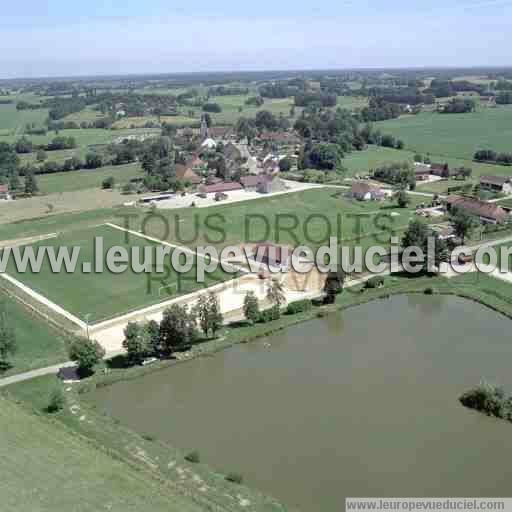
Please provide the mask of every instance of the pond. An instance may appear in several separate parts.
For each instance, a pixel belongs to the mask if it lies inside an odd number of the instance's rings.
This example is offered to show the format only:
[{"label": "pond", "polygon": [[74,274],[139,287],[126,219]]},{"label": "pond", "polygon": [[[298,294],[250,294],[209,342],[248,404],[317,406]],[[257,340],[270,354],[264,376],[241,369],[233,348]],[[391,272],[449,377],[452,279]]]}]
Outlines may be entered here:
[{"label": "pond", "polygon": [[101,409],[139,432],[151,434],[187,451],[198,449],[202,460],[220,472],[241,472],[246,483],[290,506],[305,511],[337,511],[343,508],[345,496],[510,496],[509,463],[512,457],[512,425],[463,408],[457,398],[484,378],[512,390],[512,345],[510,320],[478,304],[457,297],[412,295],[378,301],[298,325],[263,340],[243,345],[133,380],[97,390],[90,398]]}]

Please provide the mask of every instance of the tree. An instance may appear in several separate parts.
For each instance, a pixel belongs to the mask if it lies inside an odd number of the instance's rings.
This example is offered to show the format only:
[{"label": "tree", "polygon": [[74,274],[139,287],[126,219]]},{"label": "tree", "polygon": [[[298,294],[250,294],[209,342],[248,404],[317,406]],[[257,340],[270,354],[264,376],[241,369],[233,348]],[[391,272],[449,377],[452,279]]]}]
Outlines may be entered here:
[{"label": "tree", "polygon": [[273,306],[277,306],[279,307],[287,301],[285,296],[283,284],[275,278],[271,280],[268,286],[266,294],[267,299]]},{"label": "tree", "polygon": [[100,155],[96,153],[89,153],[86,155],[85,162],[85,167],[88,169],[95,169],[101,167],[103,164],[101,155]]},{"label": "tree", "polygon": [[15,149],[17,153],[22,153],[24,154],[31,153],[33,149],[33,144],[31,140],[26,137],[23,137],[17,141],[15,145]]},{"label": "tree", "polygon": [[9,357],[16,353],[17,347],[16,336],[14,328],[10,324],[8,316],[7,307],[5,302],[1,300],[0,305],[0,369],[5,369],[9,367],[9,363],[8,361]]},{"label": "tree", "polygon": [[48,404],[45,410],[49,413],[55,413],[63,409],[65,404],[65,397],[62,389],[60,385],[56,385],[50,392],[48,400]]},{"label": "tree", "polygon": [[336,295],[342,292],[345,280],[345,274],[341,268],[335,270],[330,270],[327,275],[326,280],[324,284],[324,294],[325,292],[324,301],[325,304],[333,304],[336,299]]},{"label": "tree", "polygon": [[[413,219],[410,223],[406,231],[402,240],[402,246],[404,249],[408,247],[419,247],[423,253],[424,258],[428,258],[429,244],[429,238],[431,239],[434,249],[433,262],[438,268],[442,261],[443,262],[448,260],[449,256],[448,247],[446,241],[440,239],[439,235],[429,228],[427,224],[418,219]],[[431,271],[430,270],[427,265],[423,265],[421,269],[425,272]]]},{"label": "tree", "polygon": [[243,308],[244,316],[248,321],[253,323],[257,321],[259,317],[260,313],[258,299],[253,291],[249,291],[244,297],[244,301]]},{"label": "tree", "polygon": [[32,195],[38,192],[38,187],[37,182],[35,176],[35,174],[31,171],[25,175],[25,193],[29,195]]},{"label": "tree", "polygon": [[123,346],[127,352],[128,358],[132,364],[140,364],[149,352],[150,350],[150,342],[148,333],[140,323],[136,322],[129,322],[124,330],[124,335]]},{"label": "tree", "polygon": [[291,169],[292,164],[290,158],[286,157],[279,161],[279,170],[282,172],[289,172]]},{"label": "tree", "polygon": [[21,187],[19,176],[18,172],[16,170],[10,175],[9,180],[9,189],[12,191],[16,191],[20,189]]},{"label": "tree", "polygon": [[478,224],[477,218],[470,214],[459,208],[452,208],[452,211],[450,213],[450,222],[453,228],[456,235],[461,239],[462,245],[464,245],[465,239],[475,229]]},{"label": "tree", "polygon": [[410,202],[410,199],[408,195],[405,190],[401,189],[402,190],[397,191],[395,195],[397,202],[399,208],[406,208]]},{"label": "tree", "polygon": [[102,188],[105,189],[112,189],[114,188],[115,180],[113,176],[112,176],[105,178],[102,182]]},{"label": "tree", "polygon": [[188,307],[175,304],[164,310],[163,318],[160,324],[159,337],[159,344],[163,352],[169,354],[180,347],[189,345],[197,339],[196,318],[193,312],[189,312]]},{"label": "tree", "polygon": [[161,349],[160,342],[160,326],[155,320],[151,320],[145,324],[144,328],[146,332],[146,336],[149,344],[149,352],[152,354],[159,354]]},{"label": "tree", "polygon": [[195,312],[201,328],[205,336],[209,336],[210,331],[214,337],[216,333],[221,327],[223,322],[223,317],[220,311],[220,305],[217,296],[212,292],[201,295],[195,308]]},{"label": "tree", "polygon": [[256,137],[257,133],[257,129],[255,124],[253,120],[242,117],[238,119],[238,120],[235,126],[235,130],[239,138],[243,139],[246,138],[250,146],[252,140]]},{"label": "tree", "polygon": [[78,371],[81,375],[86,376],[92,374],[94,366],[98,364],[105,355],[105,351],[101,345],[96,341],[80,336],[76,336],[69,345],[69,356],[71,360],[77,362]]}]

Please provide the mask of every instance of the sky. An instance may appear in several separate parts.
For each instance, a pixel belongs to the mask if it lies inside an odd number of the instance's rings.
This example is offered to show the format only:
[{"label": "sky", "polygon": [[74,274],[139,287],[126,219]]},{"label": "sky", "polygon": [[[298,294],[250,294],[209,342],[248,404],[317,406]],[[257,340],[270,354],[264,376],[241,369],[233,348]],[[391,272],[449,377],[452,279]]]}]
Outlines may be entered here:
[{"label": "sky", "polygon": [[80,2],[65,0],[26,0],[22,2],[5,2],[0,12],[0,78],[213,71],[362,68],[506,66],[512,64],[512,0],[323,0],[315,4],[298,0],[260,0],[256,2],[242,2],[238,0],[195,0],[177,4],[171,0],[89,0]]}]

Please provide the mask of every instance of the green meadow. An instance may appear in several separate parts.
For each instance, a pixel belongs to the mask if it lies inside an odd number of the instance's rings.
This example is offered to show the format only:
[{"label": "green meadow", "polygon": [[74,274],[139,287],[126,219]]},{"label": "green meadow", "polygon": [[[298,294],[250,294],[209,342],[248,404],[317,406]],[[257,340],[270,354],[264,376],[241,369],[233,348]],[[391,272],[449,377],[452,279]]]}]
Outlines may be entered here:
[{"label": "green meadow", "polygon": [[40,272],[33,272],[29,269],[23,273],[17,271],[13,258],[10,258],[7,272],[23,283],[83,320],[89,314],[91,323],[106,319],[191,292],[202,287],[206,287],[228,279],[233,275],[223,273],[221,268],[211,274],[207,275],[204,283],[197,283],[195,261],[191,270],[184,274],[180,274],[169,267],[165,273],[135,273],[129,265],[124,273],[111,273],[105,265],[102,273],[83,273],[83,262],[90,262],[94,266],[95,258],[94,241],[95,237],[103,237],[103,259],[109,249],[115,246],[123,246],[130,254],[131,248],[138,247],[142,256],[146,247],[155,248],[158,244],[130,235],[126,240],[124,232],[107,226],[98,227],[64,233],[53,239],[43,241],[32,246],[35,252],[41,246],[55,247],[56,253],[60,247],[68,247],[70,255],[73,247],[80,247],[80,253],[75,271],[68,273],[62,268],[60,273],[53,273],[46,255]]},{"label": "green meadow", "polygon": [[46,511],[63,512],[72,510],[84,512],[96,512],[104,509],[113,512],[138,512],[143,509],[158,512],[197,512],[203,509],[187,498],[177,495],[168,485],[164,485],[146,469],[136,468],[113,457],[109,453],[61,423],[34,413],[6,398],[0,398],[0,428],[2,432],[0,443],[0,456],[3,462],[0,469],[0,488],[3,512],[34,511]]},{"label": "green meadow", "polygon": [[14,329],[17,343],[17,351],[9,360],[11,367],[4,372],[0,372],[0,377],[51,365],[68,360],[64,341],[59,333],[48,325],[43,319],[31,313],[8,295],[0,290],[0,303],[6,312],[9,323]]},{"label": "green meadow", "polygon": [[403,140],[407,149],[425,154],[429,153],[433,155],[471,160],[476,150],[489,148],[499,152],[512,152],[512,106],[500,106],[496,108],[479,108],[475,113],[459,114],[423,113],[416,115],[411,115],[392,120],[376,123],[383,133],[391,134]]},{"label": "green meadow", "polygon": [[37,179],[39,191],[44,194],[57,193],[75,191],[93,188],[100,188],[103,180],[109,177],[114,177],[116,187],[127,183],[134,178],[141,177],[143,174],[139,163],[135,163],[117,166],[108,166],[97,169],[73,171],[68,172],[39,175]]}]

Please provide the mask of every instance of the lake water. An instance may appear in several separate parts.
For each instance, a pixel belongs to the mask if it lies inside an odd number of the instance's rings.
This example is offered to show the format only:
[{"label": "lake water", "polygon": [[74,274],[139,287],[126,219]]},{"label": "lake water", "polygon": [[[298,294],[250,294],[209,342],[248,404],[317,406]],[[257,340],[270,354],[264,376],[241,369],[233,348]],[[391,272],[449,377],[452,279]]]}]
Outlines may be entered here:
[{"label": "lake water", "polygon": [[139,432],[151,434],[182,448],[184,452],[199,449],[202,460],[220,472],[242,472],[246,483],[301,511],[342,511],[346,496],[511,496],[510,465],[512,458],[512,425],[463,408],[457,398],[484,378],[512,390],[512,321],[480,305],[455,297],[411,295],[374,302],[290,328],[261,341],[235,347],[214,356],[195,360],[141,378],[97,390],[90,398],[102,409]]}]

